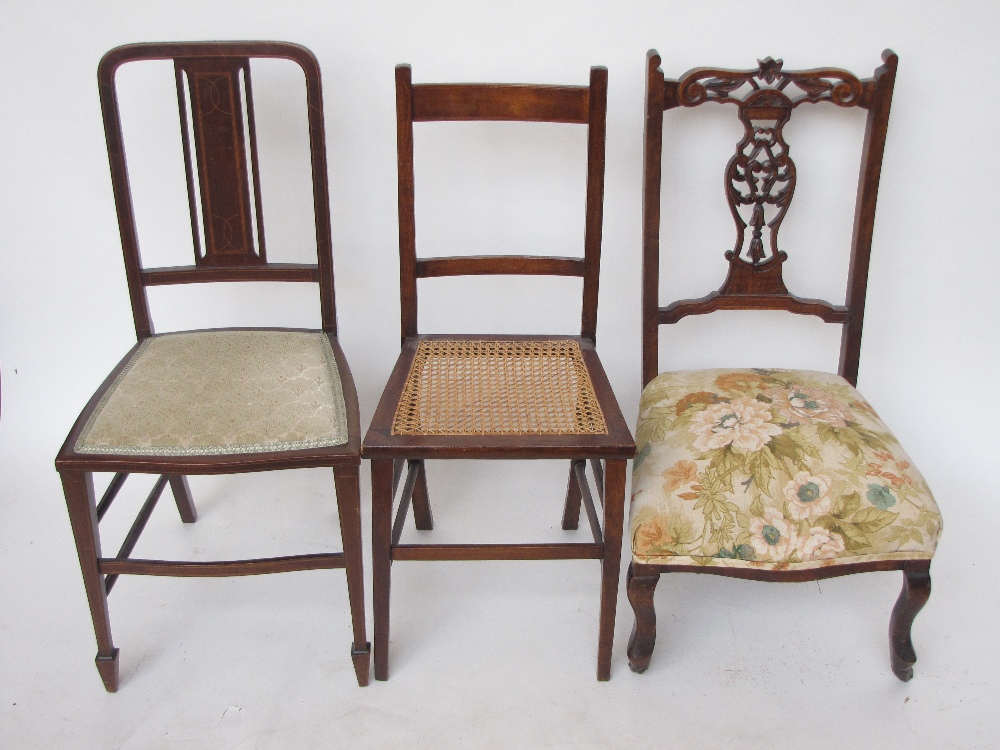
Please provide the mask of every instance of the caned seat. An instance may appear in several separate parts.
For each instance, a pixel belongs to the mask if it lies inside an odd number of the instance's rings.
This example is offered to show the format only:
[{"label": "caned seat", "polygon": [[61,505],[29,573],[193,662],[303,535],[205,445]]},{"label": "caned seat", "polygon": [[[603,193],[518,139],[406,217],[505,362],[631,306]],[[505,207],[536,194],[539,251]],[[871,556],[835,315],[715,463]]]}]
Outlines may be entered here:
[{"label": "caned seat", "polygon": [[[602,568],[597,675],[609,679],[624,515],[625,465],[636,449],[595,350],[602,214],[607,71],[594,67],[589,86],[481,84],[412,84],[410,66],[396,67],[402,349],[363,442],[363,455],[372,460],[374,616],[374,671],[376,679],[388,678],[390,573],[393,560],[490,560],[600,559]],[[524,256],[416,257],[413,157],[413,123],[443,120],[483,120],[556,122],[588,127],[586,217],[583,258]],[[564,458],[571,461],[562,527],[576,530],[584,506],[594,541],[551,544],[400,544],[400,538],[411,504],[417,529],[432,530],[425,459],[514,459]],[[417,330],[417,280],[430,277],[492,274],[573,276],[583,278],[581,336],[463,335],[420,335]],[[601,508],[595,503],[586,469],[589,460]],[[394,520],[393,505],[406,466],[407,470]]]},{"label": "caned seat", "polygon": [[[768,581],[802,581],[876,570],[902,570],[905,583],[890,620],[891,669],[902,680],[911,679],[916,658],[910,636],[911,623],[930,595],[929,567],[942,527],[941,515],[924,479],[870,404],[856,389],[867,280],[877,193],[898,58],[888,50],[872,79],[862,80],[836,67],[786,72],[781,61],[767,58],[748,71],[698,67],[676,80],[665,79],[657,52],[648,52],[644,176],[642,382],[630,516],[632,559],[628,575],[628,596],[637,617],[627,653],[633,671],[647,670],[657,636],[653,593],[662,572],[698,572]],[[717,104],[737,113],[745,131],[724,171],[724,193],[737,230],[735,246],[725,254],[729,273],[719,290],[698,299],[679,300],[661,308],[659,298],[661,157],[664,111]],[[799,178],[783,128],[798,109],[816,111],[830,106],[864,108],[867,116],[845,304],[796,297],[785,285],[781,268],[792,259],[779,247],[778,234]],[[839,374],[775,369],[717,369],[659,373],[658,327],[719,310],[779,310],[815,316],[843,327]]]},{"label": "caned seat", "polygon": [[[358,685],[368,683],[370,656],[365,630],[359,486],[360,430],[356,389],[337,338],[320,70],[314,55],[301,46],[276,42],[199,42],[129,45],[108,51],[99,65],[98,76],[112,178],[133,315],[138,342],[97,390],[75,423],[55,461],[63,486],[98,645],[96,664],[107,691],[118,690],[119,654],[111,635],[108,596],[120,574],[203,577],[346,568],[353,633],[351,653]],[[193,523],[198,518],[185,475],[236,473],[325,466],[333,470],[343,551],[243,560],[206,561],[138,559],[131,554],[168,483],[183,523]],[[125,156],[115,76],[121,66],[151,60],[172,62],[194,251],[193,266],[143,267]],[[272,57],[294,63],[285,70],[305,77],[317,263],[271,263],[267,257],[258,158],[251,79],[252,60]],[[148,286],[237,281],[311,282],[319,285],[319,328],[315,330],[256,328],[154,333],[147,297]],[[102,553],[100,524],[130,474],[160,475],[115,556]],[[94,490],[94,473],[113,473],[99,501]],[[321,521],[330,524],[331,541],[337,534],[331,508]]]}]

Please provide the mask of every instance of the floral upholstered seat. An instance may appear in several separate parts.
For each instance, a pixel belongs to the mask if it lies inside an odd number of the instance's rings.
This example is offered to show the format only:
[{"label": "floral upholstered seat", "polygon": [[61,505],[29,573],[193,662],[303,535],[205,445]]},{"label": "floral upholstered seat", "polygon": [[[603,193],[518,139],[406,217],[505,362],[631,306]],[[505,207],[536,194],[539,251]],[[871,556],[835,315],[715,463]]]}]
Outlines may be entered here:
[{"label": "floral upholstered seat", "polygon": [[926,483],[890,431],[859,392],[840,376],[811,371],[720,369],[663,373],[650,382],[642,394],[636,437],[639,450],[634,466],[630,529],[635,563],[796,569],[881,560],[930,560],[941,532],[941,516]]},{"label": "floral upholstered seat", "polygon": [[85,426],[75,447],[79,453],[151,456],[185,456],[236,454],[291,450],[343,445],[348,439],[345,404],[335,356],[326,335],[319,332],[245,329],[172,333],[144,339],[105,394]]}]

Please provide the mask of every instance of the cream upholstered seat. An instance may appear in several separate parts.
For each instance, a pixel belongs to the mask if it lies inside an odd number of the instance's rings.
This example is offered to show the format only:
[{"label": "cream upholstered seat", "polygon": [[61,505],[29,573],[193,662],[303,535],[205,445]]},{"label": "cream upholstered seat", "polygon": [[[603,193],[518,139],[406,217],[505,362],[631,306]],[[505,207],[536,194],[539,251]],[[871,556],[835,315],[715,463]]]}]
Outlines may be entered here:
[{"label": "cream upholstered seat", "polygon": [[257,453],[343,445],[348,437],[345,404],[337,364],[327,336],[319,332],[244,329],[174,333],[145,338],[103,397],[77,440],[76,449],[80,453],[126,455],[181,456]]},{"label": "cream upholstered seat", "polygon": [[635,461],[630,526],[635,563],[797,569],[882,560],[931,560],[941,531],[941,516],[927,485],[894,436],[859,392],[840,376],[810,371],[720,369],[664,373],[651,381],[642,394],[637,432],[638,455]]}]

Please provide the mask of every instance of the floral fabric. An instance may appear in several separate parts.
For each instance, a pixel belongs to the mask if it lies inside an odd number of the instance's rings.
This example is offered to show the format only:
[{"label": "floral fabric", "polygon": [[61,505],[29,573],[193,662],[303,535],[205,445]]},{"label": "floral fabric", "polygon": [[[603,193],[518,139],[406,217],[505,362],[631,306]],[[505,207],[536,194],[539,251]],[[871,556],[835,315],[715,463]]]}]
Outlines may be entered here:
[{"label": "floral fabric", "polygon": [[642,395],[637,432],[638,453],[634,461],[630,526],[634,561],[649,564],[692,564],[783,569],[797,569],[887,559],[928,559],[933,555],[941,530],[941,516],[927,485],[890,431],[856,389],[839,376],[819,372],[757,369],[751,370],[707,370],[664,373],[649,383]]},{"label": "floral fabric", "polygon": [[147,338],[103,397],[77,440],[76,451],[91,454],[170,456],[211,455],[281,451],[342,445],[348,438],[345,403],[335,357],[326,334],[314,332],[244,329],[172,333]]}]

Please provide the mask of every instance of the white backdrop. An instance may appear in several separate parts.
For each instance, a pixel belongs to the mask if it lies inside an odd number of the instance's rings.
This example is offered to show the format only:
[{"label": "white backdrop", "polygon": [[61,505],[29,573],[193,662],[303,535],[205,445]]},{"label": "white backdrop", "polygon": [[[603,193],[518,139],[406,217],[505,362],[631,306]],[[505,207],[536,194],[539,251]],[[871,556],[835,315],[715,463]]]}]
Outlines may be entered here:
[{"label": "white backdrop", "polygon": [[[639,303],[644,53],[655,46],[669,78],[698,65],[747,68],[766,55],[783,58],[788,69],[835,65],[867,77],[889,46],[900,56],[876,222],[859,387],[893,428],[934,489],[945,517],[945,532],[935,567],[935,594],[917,623],[918,653],[938,670],[916,668],[928,710],[899,720],[931,746],[972,746],[999,725],[981,703],[997,697],[996,652],[987,623],[999,610],[989,576],[1000,479],[993,442],[1000,413],[993,391],[998,370],[995,207],[1000,204],[1000,157],[995,145],[999,5],[982,2],[798,2],[780,8],[725,0],[690,2],[222,2],[218,0],[66,3],[0,1],[0,558],[9,574],[0,584],[1,673],[0,722],[32,736],[27,697],[62,679],[65,694],[103,701],[92,666],[89,624],[53,459],[75,417],[98,384],[134,341],[96,86],[96,63],[111,46],[138,41],[264,38],[299,42],[317,54],[323,74],[340,338],[357,382],[365,428],[398,351],[398,276],[393,65],[408,61],[415,82],[487,81],[586,84],[591,64],[609,68],[606,192],[598,348],[628,421],[633,422],[640,390]],[[582,254],[585,130],[559,125],[417,125],[417,236],[420,255],[475,253]],[[742,130],[729,107],[667,114],[665,150],[663,299],[704,294],[721,284],[734,229],[721,191],[722,170]],[[785,131],[800,180],[780,237],[790,289],[842,302],[863,115],[845,110],[814,118],[802,108]],[[156,64],[121,76],[123,109],[144,257],[150,266],[188,262],[190,243],[170,71]],[[308,260],[313,250],[300,79],[276,62],[254,68],[268,252],[272,260]],[[716,314],[684,322],[662,336],[661,368],[743,365],[836,369],[840,327],[782,314]],[[579,281],[505,278],[421,281],[422,332],[575,332],[579,325]],[[151,297],[157,330],[236,324],[315,325],[319,299],[307,284],[238,288],[154,289]],[[630,612],[622,605],[615,653],[617,682],[648,692],[623,666]],[[506,741],[500,711],[486,732],[498,745],[549,745],[557,735],[528,733]],[[25,654],[64,642],[56,660],[27,669]],[[709,583],[706,590],[749,600],[762,589]],[[561,494],[563,468],[540,480],[549,494]],[[346,667],[346,628],[331,659]],[[852,584],[844,601],[864,601],[865,584]],[[469,482],[505,476],[487,465]],[[516,680],[524,667],[507,663],[503,679]],[[796,602],[825,619],[823,602]],[[795,670],[777,678],[801,690]],[[182,685],[200,679],[197,668],[178,677]],[[889,604],[870,613],[883,628]],[[589,660],[573,679],[590,680]],[[580,596],[596,606],[596,585]],[[877,590],[891,599],[894,577]],[[885,680],[873,668],[857,679]],[[740,689],[761,687],[749,676]]]}]

